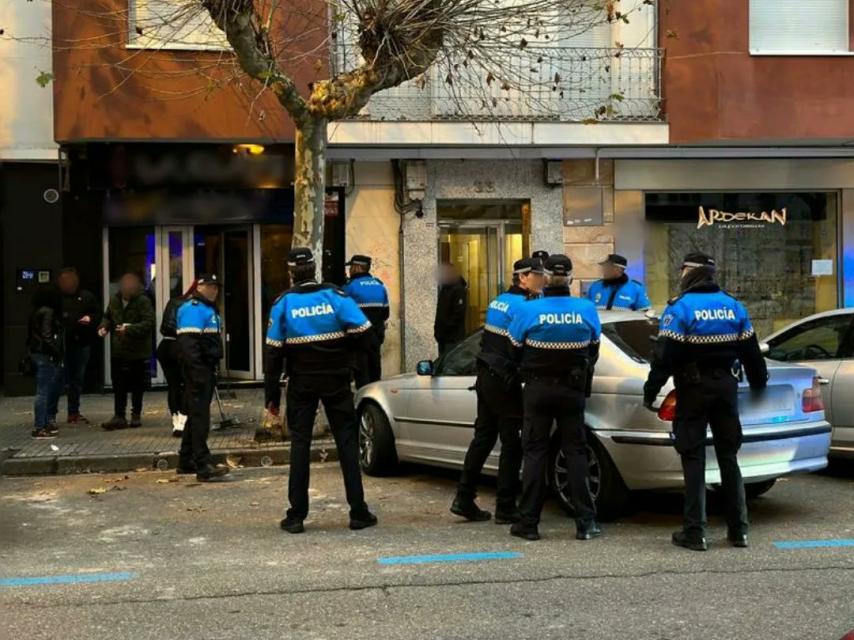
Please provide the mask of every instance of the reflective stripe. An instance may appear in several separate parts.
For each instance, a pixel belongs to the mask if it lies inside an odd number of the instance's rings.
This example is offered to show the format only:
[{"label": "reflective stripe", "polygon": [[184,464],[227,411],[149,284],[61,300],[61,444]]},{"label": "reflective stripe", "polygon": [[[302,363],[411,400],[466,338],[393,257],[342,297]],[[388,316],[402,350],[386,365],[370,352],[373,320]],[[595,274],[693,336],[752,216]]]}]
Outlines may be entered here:
[{"label": "reflective stripe", "polygon": [[377,303],[360,303],[357,305],[361,308],[387,308],[389,305],[385,303],[379,302]]},{"label": "reflective stripe", "polygon": [[328,333],[309,336],[300,336],[291,338],[287,338],[285,342],[288,344],[306,344],[344,338],[348,335],[342,331]]},{"label": "reflective stripe", "polygon": [[590,346],[591,342],[590,340],[578,342],[547,342],[536,340],[526,339],[525,344],[527,346],[544,349],[567,350],[582,349]]},{"label": "reflective stripe", "polygon": [[267,339],[266,337],[265,343],[270,346],[277,347],[282,347],[285,341],[273,339],[268,337]]},{"label": "reflective stripe", "polygon": [[373,326],[369,321],[364,324],[357,327],[351,328],[346,329],[346,333],[352,334],[356,333],[360,333],[364,332],[368,330]]},{"label": "reflective stripe", "polygon": [[489,324],[484,324],[484,330],[488,331],[495,334],[503,336],[509,336],[508,330]]}]

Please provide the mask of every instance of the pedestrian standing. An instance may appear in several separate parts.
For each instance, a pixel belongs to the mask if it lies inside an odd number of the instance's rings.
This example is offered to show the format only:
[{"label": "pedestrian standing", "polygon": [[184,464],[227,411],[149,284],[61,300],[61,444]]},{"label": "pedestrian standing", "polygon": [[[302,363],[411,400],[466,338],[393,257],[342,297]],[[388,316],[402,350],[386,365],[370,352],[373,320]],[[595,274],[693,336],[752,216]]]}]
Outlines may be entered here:
[{"label": "pedestrian standing", "polygon": [[177,470],[178,474],[196,474],[197,480],[204,482],[216,480],[229,473],[228,467],[220,464],[214,464],[207,443],[210,427],[210,407],[216,383],[216,369],[223,356],[222,325],[216,305],[220,284],[215,274],[199,274],[196,279],[196,288],[192,295],[178,307],[176,319],[176,344],[185,390],[184,404],[188,417],[183,431]]},{"label": "pedestrian standing", "polygon": [[92,347],[97,334],[97,329],[102,317],[101,303],[93,293],[80,287],[80,278],[75,268],[69,267],[61,270],[56,281],[62,295],[62,319],[64,327],[64,361],[65,383],[67,390],[67,424],[89,423],[80,411],[80,401],[88,364],[90,360]]},{"label": "pedestrian standing", "polygon": [[[135,428],[141,426],[143,395],[150,382],[150,365],[155,317],[151,299],[145,294],[141,278],[133,272],[127,272],[120,279],[118,292],[110,299],[98,330],[98,335],[104,337],[109,333],[111,337],[110,346],[111,370],[114,398],[114,416],[101,426],[108,431],[130,427]],[[127,397],[131,393],[131,419],[129,423],[126,418]]]},{"label": "pedestrian standing", "polygon": [[598,309],[607,310],[617,309],[644,310],[651,306],[644,286],[641,282],[629,278],[625,271],[628,265],[627,258],[617,254],[609,254],[606,259],[599,263],[602,269],[603,278],[593,283],[588,290],[588,297]]},{"label": "pedestrian standing", "polygon": [[355,371],[355,383],[358,388],[382,378],[382,365],[381,350],[385,337],[386,323],[390,314],[388,292],[382,281],[371,273],[371,257],[363,255],[354,255],[347,264],[349,268],[349,280],[343,289],[356,303],[370,321],[372,326],[366,337],[366,348],[360,352]]},{"label": "pedestrian standing", "polygon": [[465,338],[466,332],[467,290],[467,283],[460,275],[455,266],[449,263],[443,263],[439,269],[439,286],[434,326],[434,337],[437,343],[440,357],[449,351]]},{"label": "pedestrian standing", "polygon": [[62,391],[63,379],[63,357],[64,328],[61,321],[62,307],[62,298],[57,288],[51,285],[42,285],[35,293],[32,300],[32,309],[28,323],[27,348],[31,359],[35,366],[36,392],[34,403],[34,428],[31,436],[36,439],[47,439],[54,438],[58,432],[56,417],[58,410],[58,401]]},{"label": "pedestrian standing", "polygon": [[508,290],[495,298],[487,308],[479,353],[477,357],[477,378],[475,384],[477,411],[473,438],[467,451],[451,512],[473,522],[490,520],[490,512],[482,509],[475,503],[477,483],[485,463],[500,436],[501,443],[499,460],[495,518],[496,524],[511,524],[519,520],[517,501],[522,454],[520,435],[522,423],[522,389],[512,345],[508,337],[508,328],[513,317],[526,301],[539,295],[543,285],[543,266],[539,259],[521,259],[514,263],[513,284]]},{"label": "pedestrian standing", "polygon": [[183,295],[178,295],[170,299],[164,310],[159,331],[162,337],[157,349],[156,355],[167,383],[167,403],[172,422],[172,436],[181,437],[187,421],[187,412],[184,406],[185,387],[178,354],[177,341],[177,316],[178,308],[194,294],[197,284],[195,280]]},{"label": "pedestrian standing", "polygon": [[356,353],[363,348],[371,323],[351,298],[335,285],[316,283],[316,264],[311,251],[305,247],[290,250],[288,260],[293,286],[278,298],[272,307],[266,340],[265,385],[265,405],[277,409],[279,405],[279,382],[284,367],[287,373],[286,418],[291,437],[291,448],[288,495],[290,507],[279,526],[289,533],[302,533],[309,508],[309,476],[311,440],[318,404],[322,402],[336,445],[350,511],[350,528],[355,530],[377,525],[377,518],[370,512],[365,500],[359,463],[357,420],[350,383]]},{"label": "pedestrian standing", "polygon": [[522,496],[520,503],[520,520],[511,527],[511,534],[529,540],[539,540],[538,524],[546,493],[545,476],[552,425],[556,422],[562,451],[566,460],[572,503],[575,511],[576,539],[586,540],[601,534],[590,490],[584,414],[586,399],[590,394],[594,366],[598,357],[601,326],[595,307],[588,300],[571,297],[572,263],[568,256],[558,254],[549,256],[543,268],[548,279],[542,297],[520,306],[509,325],[509,338],[516,348],[524,381],[522,442],[524,463]]},{"label": "pedestrian standing", "polygon": [[738,407],[738,371],[743,366],[751,389],[759,393],[766,387],[768,376],[767,368],[747,311],[741,303],[720,288],[715,279],[716,263],[711,256],[698,252],[689,254],[683,259],[679,294],[670,300],[661,318],[658,347],[644,390],[644,405],[654,411],[653,404],[662,386],[672,375],[678,399],[673,427],[676,449],[681,457],[685,486],[684,517],[683,528],[672,535],[672,544],[698,551],[706,551],[706,433],[710,425],[719,470],[729,543],[737,547],[747,547],[748,521],[744,485],[737,458],[742,439]]}]

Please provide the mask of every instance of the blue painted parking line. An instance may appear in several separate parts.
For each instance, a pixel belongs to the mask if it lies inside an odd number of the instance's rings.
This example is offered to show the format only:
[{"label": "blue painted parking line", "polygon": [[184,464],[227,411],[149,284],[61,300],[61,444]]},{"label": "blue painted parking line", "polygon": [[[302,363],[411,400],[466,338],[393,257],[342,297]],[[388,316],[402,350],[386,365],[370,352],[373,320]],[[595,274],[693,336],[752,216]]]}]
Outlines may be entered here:
[{"label": "blue painted parking line", "polygon": [[476,553],[463,553],[386,557],[377,559],[379,564],[388,565],[442,563],[467,562],[507,559],[514,559],[522,557],[522,553],[516,552],[478,552]]},{"label": "blue painted parking line", "polygon": [[138,574],[131,572],[115,572],[111,573],[91,573],[45,576],[18,577],[16,578],[0,578],[0,587],[15,587],[40,585],[83,584],[106,582],[116,582],[127,581],[136,578]]},{"label": "blue painted parking line", "polygon": [[821,539],[817,540],[805,540],[783,541],[774,541],[774,546],[780,549],[801,549],[824,548],[854,547],[854,539]]}]

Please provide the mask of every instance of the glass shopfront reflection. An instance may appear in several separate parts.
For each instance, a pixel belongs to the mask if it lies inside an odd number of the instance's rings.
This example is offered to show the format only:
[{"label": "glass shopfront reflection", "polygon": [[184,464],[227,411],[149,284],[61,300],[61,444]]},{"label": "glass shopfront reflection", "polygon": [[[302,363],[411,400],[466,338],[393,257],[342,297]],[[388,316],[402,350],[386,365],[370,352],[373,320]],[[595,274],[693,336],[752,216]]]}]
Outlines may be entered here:
[{"label": "glass shopfront reflection", "polygon": [[646,193],[645,198],[645,216],[648,224],[645,257],[646,286],[655,308],[662,309],[668,298],[678,292],[681,260],[688,251],[703,251],[716,257],[719,265],[719,280],[722,287],[744,302],[748,308],[760,337],[766,335],[792,321],[817,312],[836,308],[838,303],[838,194],[834,192],[754,193]]}]

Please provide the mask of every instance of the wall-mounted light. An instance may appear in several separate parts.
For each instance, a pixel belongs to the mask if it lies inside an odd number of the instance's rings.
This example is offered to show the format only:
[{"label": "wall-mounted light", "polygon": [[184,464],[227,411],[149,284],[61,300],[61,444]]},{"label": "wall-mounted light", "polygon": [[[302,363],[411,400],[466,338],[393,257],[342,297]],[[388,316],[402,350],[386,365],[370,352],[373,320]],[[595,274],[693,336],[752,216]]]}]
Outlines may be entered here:
[{"label": "wall-mounted light", "polygon": [[254,156],[263,154],[265,150],[265,146],[258,144],[245,143],[241,144],[237,144],[233,146],[233,153],[238,154],[242,153],[248,155]]}]

